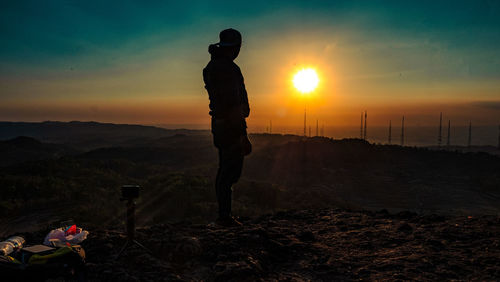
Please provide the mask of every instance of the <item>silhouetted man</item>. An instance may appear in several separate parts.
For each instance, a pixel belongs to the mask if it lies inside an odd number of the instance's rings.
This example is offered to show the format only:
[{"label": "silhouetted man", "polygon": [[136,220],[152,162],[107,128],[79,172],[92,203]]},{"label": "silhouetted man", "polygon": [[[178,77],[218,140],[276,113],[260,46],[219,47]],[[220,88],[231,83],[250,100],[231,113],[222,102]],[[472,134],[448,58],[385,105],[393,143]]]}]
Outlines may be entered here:
[{"label": "silhouetted man", "polygon": [[212,119],[211,124],[214,143],[219,153],[219,166],[216,178],[216,194],[219,207],[219,216],[216,223],[220,225],[229,226],[242,225],[231,214],[232,187],[238,180],[241,174],[244,156],[250,153],[251,145],[247,138],[246,123],[245,118],[249,116],[249,104],[242,74],[239,67],[232,61],[238,56],[242,42],[241,35],[237,30],[227,29],[220,32],[220,42],[209,46],[210,61],[203,71],[203,77],[210,101],[209,108]]}]

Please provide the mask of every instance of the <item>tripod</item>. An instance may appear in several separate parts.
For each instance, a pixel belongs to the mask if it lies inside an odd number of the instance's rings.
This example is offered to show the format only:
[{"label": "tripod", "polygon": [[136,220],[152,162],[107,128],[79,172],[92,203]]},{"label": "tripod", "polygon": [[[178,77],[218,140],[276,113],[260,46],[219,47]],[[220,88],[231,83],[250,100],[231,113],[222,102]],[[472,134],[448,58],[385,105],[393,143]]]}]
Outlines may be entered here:
[{"label": "tripod", "polygon": [[119,252],[116,257],[116,261],[118,259],[127,248],[135,244],[136,245],[147,251],[147,252],[151,254],[151,251],[135,239],[135,208],[136,204],[134,198],[130,197],[128,198],[122,198],[121,201],[127,201],[126,205],[127,209],[127,240],[126,242]]}]

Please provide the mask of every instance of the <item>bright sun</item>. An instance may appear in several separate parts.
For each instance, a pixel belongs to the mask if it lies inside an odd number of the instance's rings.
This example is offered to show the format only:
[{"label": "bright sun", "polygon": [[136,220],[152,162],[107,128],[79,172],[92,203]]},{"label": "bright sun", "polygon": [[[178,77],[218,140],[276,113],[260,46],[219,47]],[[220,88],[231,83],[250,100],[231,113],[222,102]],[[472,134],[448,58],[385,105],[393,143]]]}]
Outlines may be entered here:
[{"label": "bright sun", "polygon": [[299,71],[294,75],[293,79],[293,83],[294,85],[297,89],[298,90],[303,93],[308,93],[314,90],[317,86],[319,82],[319,79],[317,74],[315,70],[310,68],[306,68]]}]

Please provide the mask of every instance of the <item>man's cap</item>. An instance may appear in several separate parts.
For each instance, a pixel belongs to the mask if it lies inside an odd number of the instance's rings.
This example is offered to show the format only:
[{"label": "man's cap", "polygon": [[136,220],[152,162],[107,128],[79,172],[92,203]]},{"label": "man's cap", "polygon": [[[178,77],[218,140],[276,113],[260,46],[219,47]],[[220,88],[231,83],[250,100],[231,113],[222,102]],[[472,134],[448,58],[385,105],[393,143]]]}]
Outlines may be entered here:
[{"label": "man's cap", "polygon": [[219,35],[220,41],[218,44],[221,46],[240,46],[242,42],[242,37],[239,31],[238,31],[234,29],[231,28],[221,31]]}]

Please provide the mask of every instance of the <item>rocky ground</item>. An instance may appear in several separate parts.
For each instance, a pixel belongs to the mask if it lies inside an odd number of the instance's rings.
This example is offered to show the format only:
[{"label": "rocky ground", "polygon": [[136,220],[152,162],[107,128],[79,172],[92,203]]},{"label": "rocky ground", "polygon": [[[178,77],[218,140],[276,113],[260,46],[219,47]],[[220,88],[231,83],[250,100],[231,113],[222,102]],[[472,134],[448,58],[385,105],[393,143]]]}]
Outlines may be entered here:
[{"label": "rocky ground", "polygon": [[214,280],[218,281],[235,280],[239,281],[278,280],[292,281],[375,280],[500,280],[500,218],[496,216],[468,217],[444,217],[436,215],[419,216],[409,212],[390,214],[384,211],[376,212],[357,212],[333,209],[284,212],[243,221],[244,227],[224,228],[211,225],[194,225],[187,223],[154,226],[138,229],[136,238],[151,250],[151,254],[136,246],[130,247],[118,258],[114,256],[125,242],[125,237],[118,232],[90,230],[91,236],[83,244],[87,252],[88,279],[94,281],[139,281]]}]

